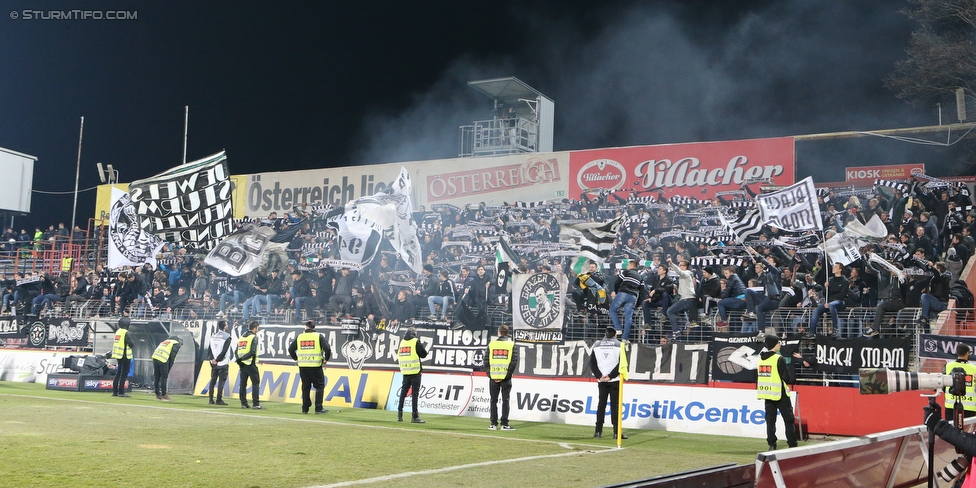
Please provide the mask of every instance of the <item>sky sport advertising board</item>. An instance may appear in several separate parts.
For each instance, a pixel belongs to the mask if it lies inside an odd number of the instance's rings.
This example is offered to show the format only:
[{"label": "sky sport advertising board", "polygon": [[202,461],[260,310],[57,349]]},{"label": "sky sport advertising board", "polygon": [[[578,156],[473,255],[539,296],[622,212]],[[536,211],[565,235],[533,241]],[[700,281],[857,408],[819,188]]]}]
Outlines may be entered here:
[{"label": "sky sport advertising board", "polygon": [[771,181],[773,185],[789,185],[795,183],[795,165],[794,138],[777,138],[698,143],[676,144],[576,151],[570,152],[570,198],[578,198],[581,192],[606,190],[647,192],[656,196],[662,190],[666,198],[681,196],[703,199],[714,197],[717,192],[740,189],[744,182]]}]

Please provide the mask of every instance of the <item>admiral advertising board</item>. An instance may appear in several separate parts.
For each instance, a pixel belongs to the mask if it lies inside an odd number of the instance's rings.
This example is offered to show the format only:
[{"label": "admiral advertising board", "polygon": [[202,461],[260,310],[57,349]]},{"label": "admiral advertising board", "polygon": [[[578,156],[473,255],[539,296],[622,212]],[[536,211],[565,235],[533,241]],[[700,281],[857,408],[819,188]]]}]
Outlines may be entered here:
[{"label": "admiral advertising board", "polygon": [[[376,408],[381,405],[385,405],[394,373],[386,371],[360,371],[326,367],[325,372],[324,404],[338,407],[357,408]],[[259,398],[263,401],[302,403],[301,382],[298,367],[272,364],[259,364]],[[240,375],[238,365],[232,361],[228,368],[228,376],[223,394],[225,398],[240,398]],[[205,361],[201,366],[194,391],[195,396],[209,396],[210,364]],[[250,388],[244,392],[251,399]]]},{"label": "admiral advertising board", "polygon": [[739,190],[744,182],[764,180],[775,185],[789,185],[795,182],[794,138],[788,137],[764,139],[661,145],[576,151],[570,152],[570,196],[575,199],[584,191],[611,191],[664,192],[665,197],[682,196],[705,199],[714,197],[717,192]]}]

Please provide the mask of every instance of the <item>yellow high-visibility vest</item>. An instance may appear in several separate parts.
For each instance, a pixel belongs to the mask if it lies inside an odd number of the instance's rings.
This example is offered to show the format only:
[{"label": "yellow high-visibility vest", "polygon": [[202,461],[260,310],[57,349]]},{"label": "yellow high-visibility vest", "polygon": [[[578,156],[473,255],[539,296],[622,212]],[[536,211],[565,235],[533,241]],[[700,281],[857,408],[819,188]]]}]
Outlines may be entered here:
[{"label": "yellow high-visibility vest", "polygon": [[966,388],[965,395],[959,397],[949,394],[949,387],[946,387],[945,396],[945,407],[947,410],[955,407],[957,400],[961,402],[965,411],[976,411],[976,387],[974,387],[974,376],[976,376],[976,365],[968,363],[955,361],[945,364],[944,374],[950,374],[954,368],[962,368],[966,374]]},{"label": "yellow high-visibility vest", "polygon": [[421,361],[416,349],[418,338],[401,340],[398,352],[398,362],[402,375],[413,375],[421,373]]},{"label": "yellow high-visibility vest", "polygon": [[778,370],[778,361],[780,357],[777,353],[766,359],[760,359],[758,366],[757,397],[759,399],[778,401],[782,396],[783,390],[785,386]]},{"label": "yellow high-visibility vest", "polygon": [[125,340],[128,330],[123,328],[119,328],[116,333],[112,351],[112,358],[119,359],[125,358],[132,359],[132,352],[131,347],[125,345]]},{"label": "yellow high-visibility vest", "polygon": [[323,362],[323,353],[320,341],[320,334],[316,332],[305,332],[296,337],[297,347],[297,363],[299,367],[321,367]]},{"label": "yellow high-visibility vest", "polygon": [[164,363],[168,362],[173,349],[173,346],[179,342],[174,339],[168,339],[163,341],[158,345],[153,354],[152,357],[153,360],[157,360]]},{"label": "yellow high-visibility vest", "polygon": [[[251,348],[252,343],[256,335],[252,334],[251,335],[243,336],[239,338],[236,352],[238,358],[239,358],[246,354]],[[256,354],[248,359],[240,363],[242,364],[251,365],[255,364]]]},{"label": "yellow high-visibility vest", "polygon": [[496,339],[490,342],[488,347],[490,352],[489,361],[489,377],[493,380],[503,380],[507,377],[509,365],[511,364],[515,343],[511,340],[507,340],[503,341]]}]

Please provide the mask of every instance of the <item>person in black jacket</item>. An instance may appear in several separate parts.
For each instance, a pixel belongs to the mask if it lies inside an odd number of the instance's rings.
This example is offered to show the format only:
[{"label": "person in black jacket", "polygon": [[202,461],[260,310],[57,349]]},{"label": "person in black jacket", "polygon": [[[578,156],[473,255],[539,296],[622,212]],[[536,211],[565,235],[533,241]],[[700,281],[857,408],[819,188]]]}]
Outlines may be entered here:
[{"label": "person in black jacket", "polygon": [[827,293],[826,301],[822,303],[814,310],[809,326],[810,333],[816,332],[820,318],[825,311],[829,310],[831,315],[832,328],[829,332],[836,337],[839,336],[840,331],[839,326],[839,318],[838,313],[846,309],[846,300],[849,293],[849,281],[844,275],[844,265],[840,263],[834,263],[832,270],[833,276],[828,280],[826,293]]},{"label": "person in black jacket", "polygon": [[416,314],[416,309],[409,297],[409,293],[405,290],[400,290],[397,295],[397,298],[393,305],[391,310],[392,316],[391,325],[400,325],[402,326],[408,324],[410,320],[414,318]]},{"label": "person in black jacket", "polygon": [[[976,454],[976,434],[966,432],[957,427],[951,422],[942,419],[941,407],[936,403],[932,402],[923,408],[923,422],[929,432],[941,438],[948,443],[953,446],[970,461]],[[972,470],[971,465],[965,476],[962,486],[966,486],[971,483],[970,477],[976,475]],[[964,466],[960,469],[966,469]]]},{"label": "person in black jacket", "polygon": [[767,312],[778,309],[782,298],[782,271],[776,264],[776,258],[770,255],[763,258],[756,255],[754,249],[748,248],[756,258],[755,269],[758,274],[758,282],[763,288],[763,294],[750,290],[746,291],[747,314],[743,316],[744,320],[748,318],[757,319],[758,332],[764,332],[766,328]]},{"label": "person in black jacket", "polygon": [[613,300],[610,307],[610,314],[615,330],[621,331],[620,320],[618,316],[618,311],[622,306],[624,315],[624,323],[622,331],[623,335],[623,340],[628,340],[632,324],[633,311],[639,297],[642,284],[641,278],[637,270],[638,264],[636,260],[630,260],[627,265],[627,269],[622,272],[618,277],[613,294]]},{"label": "person in black jacket", "polygon": [[236,351],[237,361],[240,372],[240,379],[239,396],[242,408],[247,409],[252,407],[247,401],[246,392],[249,380],[252,386],[252,396],[253,409],[260,410],[265,409],[260,404],[260,379],[258,365],[258,350],[256,336],[260,323],[253,321],[248,324],[248,330],[239,338]]},{"label": "person in black jacket", "polygon": [[948,307],[949,295],[949,290],[952,279],[951,274],[947,272],[946,266],[944,262],[937,262],[933,265],[930,261],[927,264],[930,271],[935,273],[928,286],[928,292],[921,295],[921,315],[919,322],[925,333],[930,333],[930,320],[934,318]]},{"label": "person in black jacket", "polygon": [[91,298],[91,286],[82,269],[79,269],[75,275],[75,286],[69,293],[65,300],[65,307],[70,310],[75,302],[86,301]]},{"label": "person in black jacket", "polygon": [[449,274],[447,270],[443,270],[439,272],[440,281],[436,281],[431,275],[430,280],[435,288],[427,299],[431,319],[436,319],[435,306],[439,304],[441,308],[442,319],[446,321],[449,319],[448,313],[449,307],[456,302],[455,287],[454,283],[449,278]]},{"label": "person in black jacket", "polygon": [[304,306],[311,318],[311,310],[307,310],[306,303],[311,296],[311,288],[309,283],[301,271],[296,269],[292,273],[293,278],[292,295],[295,307],[295,315],[292,320],[292,323],[300,323],[301,319],[301,311]]},{"label": "person in black jacket", "polygon": [[674,294],[676,283],[668,274],[668,270],[666,265],[662,264],[656,267],[653,273],[648,273],[644,280],[644,288],[647,290],[646,297],[641,303],[641,307],[645,326],[652,326],[653,310],[659,307],[662,315],[671,305],[672,299]]}]

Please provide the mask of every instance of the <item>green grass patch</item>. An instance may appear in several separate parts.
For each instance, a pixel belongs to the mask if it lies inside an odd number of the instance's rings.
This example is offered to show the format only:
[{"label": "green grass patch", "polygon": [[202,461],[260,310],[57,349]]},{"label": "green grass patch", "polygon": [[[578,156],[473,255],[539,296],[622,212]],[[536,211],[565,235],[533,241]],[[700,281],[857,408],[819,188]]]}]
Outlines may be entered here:
[{"label": "green grass patch", "polygon": [[765,440],[651,431],[626,431],[630,437],[618,451],[614,439],[592,439],[593,427],[514,421],[515,432],[489,431],[487,419],[426,415],[426,424],[397,423],[395,412],[361,409],[331,409],[327,415],[302,415],[297,404],[265,403],[266,411],[241,410],[235,398],[228,407],[208,406],[206,398],[176,395],[171,403],[158,402],[152,394],[135,392],[132,398],[114,398],[105,393],[48,391],[40,384],[0,382],[0,486],[203,486],[304,487],[373,480],[368,486],[426,487],[439,486],[486,486],[498,475],[521,486],[598,486],[726,463],[753,464],[757,452],[765,449]]}]

